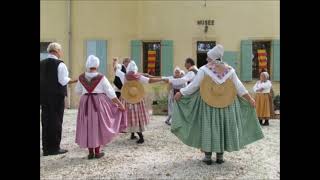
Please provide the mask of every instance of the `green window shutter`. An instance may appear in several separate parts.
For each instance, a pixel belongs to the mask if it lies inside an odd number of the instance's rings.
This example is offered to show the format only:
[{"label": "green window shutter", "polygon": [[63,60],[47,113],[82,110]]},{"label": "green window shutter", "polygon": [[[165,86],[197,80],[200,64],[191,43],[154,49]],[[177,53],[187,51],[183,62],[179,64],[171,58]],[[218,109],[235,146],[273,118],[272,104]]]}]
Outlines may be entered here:
[{"label": "green window shutter", "polygon": [[280,81],[280,40],[273,40],[272,43],[272,62],[273,60],[272,65],[273,63],[272,68],[272,80],[275,81]]},{"label": "green window shutter", "polygon": [[142,41],[140,40],[131,40],[131,59],[135,61],[136,65],[137,65],[141,72],[143,72],[142,65],[141,60],[142,62],[141,50],[142,52]]},{"label": "green window shutter", "polygon": [[164,40],[162,41],[161,42],[161,76],[171,76],[173,73],[173,41],[171,40]]},{"label": "green window shutter", "polygon": [[243,81],[252,81],[252,40],[241,40],[241,66],[240,79]]},{"label": "green window shutter", "polygon": [[100,60],[99,70],[98,71],[103,74],[106,75],[107,75],[107,66],[106,68],[107,62],[107,41],[103,40],[90,40],[86,41],[86,57],[90,56],[88,55],[93,55],[97,56]]},{"label": "green window shutter", "polygon": [[223,56],[222,60],[227,63],[227,64],[231,66],[237,71],[238,67],[237,69],[237,66],[238,52],[232,51],[225,51]]}]

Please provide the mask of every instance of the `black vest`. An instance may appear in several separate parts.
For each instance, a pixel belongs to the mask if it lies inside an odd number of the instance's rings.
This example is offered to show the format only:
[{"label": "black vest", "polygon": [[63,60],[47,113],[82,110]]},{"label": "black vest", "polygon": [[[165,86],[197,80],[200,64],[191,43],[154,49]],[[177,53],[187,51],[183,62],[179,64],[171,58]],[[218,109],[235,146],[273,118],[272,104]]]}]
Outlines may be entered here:
[{"label": "black vest", "polygon": [[43,96],[44,97],[52,95],[56,95],[67,96],[67,85],[63,86],[59,83],[58,78],[58,70],[57,70],[60,63],[63,63],[63,61],[51,58],[48,58],[41,61],[40,62],[40,102]]},{"label": "black vest", "polygon": [[[116,87],[117,87],[120,91],[123,85],[120,78],[117,76],[115,76],[115,78],[113,82]],[[122,72],[126,74],[126,69],[124,65],[122,65],[121,70]]]}]

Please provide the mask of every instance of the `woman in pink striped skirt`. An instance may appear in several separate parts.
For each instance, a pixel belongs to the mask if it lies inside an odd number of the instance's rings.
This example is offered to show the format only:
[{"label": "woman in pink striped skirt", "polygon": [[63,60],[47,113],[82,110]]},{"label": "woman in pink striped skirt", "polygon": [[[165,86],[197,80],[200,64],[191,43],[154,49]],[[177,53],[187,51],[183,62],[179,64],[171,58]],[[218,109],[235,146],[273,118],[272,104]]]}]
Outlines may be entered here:
[{"label": "woman in pink striped skirt", "polygon": [[[130,103],[125,100],[126,99],[120,98],[121,100],[124,104],[126,108],[127,117],[128,121],[128,127],[127,131],[132,133],[131,134],[131,138],[129,139],[137,139],[137,138],[134,134],[134,133],[138,133],[139,138],[137,141],[138,145],[144,142],[144,140],[142,132],[145,131],[145,127],[149,122],[150,119],[148,110],[147,110],[144,99],[143,98],[140,102],[133,104]],[[139,73],[138,72],[138,68],[134,61],[132,60],[131,60],[127,68],[127,72],[125,75],[121,70],[118,74],[122,77],[119,78],[124,81],[122,84],[125,84],[126,81],[137,80],[143,84],[153,83],[162,81],[162,79],[160,78],[149,78],[144,76]]]},{"label": "woman in pink striped skirt", "polygon": [[89,152],[88,159],[104,157],[104,153],[100,151],[100,146],[108,143],[120,132],[126,129],[127,125],[127,120],[124,106],[117,97],[113,88],[105,76],[97,72],[99,65],[99,59],[91,54],[87,60],[86,67],[87,71],[79,76],[79,80],[76,86],[76,93],[81,95],[77,118],[76,134],[76,138],[75,142],[82,148],[88,148]]}]

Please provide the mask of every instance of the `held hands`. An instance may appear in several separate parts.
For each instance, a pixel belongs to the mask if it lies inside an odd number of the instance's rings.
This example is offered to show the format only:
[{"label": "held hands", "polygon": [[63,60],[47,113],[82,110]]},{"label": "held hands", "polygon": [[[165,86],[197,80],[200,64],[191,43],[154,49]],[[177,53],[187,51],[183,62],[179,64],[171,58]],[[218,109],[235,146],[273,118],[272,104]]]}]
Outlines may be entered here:
[{"label": "held hands", "polygon": [[251,106],[255,108],[256,106],[255,100],[251,97],[249,101],[249,102],[251,105]]},{"label": "held hands", "polygon": [[179,92],[177,92],[174,97],[175,100],[178,101],[179,101],[182,96],[183,95]]},{"label": "held hands", "polygon": [[144,73],[143,76],[150,78],[151,77],[148,73]]},{"label": "held hands", "polygon": [[261,88],[256,91],[261,92],[264,90],[264,89],[265,88]]},{"label": "held hands", "polygon": [[163,82],[168,83],[169,83],[169,79],[162,79]]},{"label": "held hands", "polygon": [[119,110],[123,112],[124,110],[125,112],[125,106],[121,103],[119,103],[118,106]]},{"label": "held hands", "polygon": [[72,84],[78,82],[78,80],[76,79],[74,80],[70,80],[68,84]]}]

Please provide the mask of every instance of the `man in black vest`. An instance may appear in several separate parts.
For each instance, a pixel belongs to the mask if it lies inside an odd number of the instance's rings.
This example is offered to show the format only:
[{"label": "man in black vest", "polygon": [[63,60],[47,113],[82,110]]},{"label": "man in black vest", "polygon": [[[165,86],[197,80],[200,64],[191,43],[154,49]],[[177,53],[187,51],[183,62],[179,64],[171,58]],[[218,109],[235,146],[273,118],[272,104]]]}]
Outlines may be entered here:
[{"label": "man in black vest", "polygon": [[198,71],[198,69],[195,65],[195,63],[193,59],[191,58],[187,58],[185,61],[185,67],[188,71],[183,77],[174,79],[164,79],[163,81],[167,82],[175,86],[180,86],[186,83],[188,84],[193,80],[196,75]]},{"label": "man in black vest", "polygon": [[78,80],[72,80],[67,76],[69,75],[68,70],[66,66],[60,58],[61,58],[63,54],[62,49],[60,44],[56,43],[50,43],[47,49],[49,55],[47,59],[40,61],[40,103],[42,111],[41,113],[42,133],[42,139],[43,155],[46,156],[51,155],[62,154],[68,151],[60,148],[64,110],[65,105],[64,102],[65,96],[67,96],[67,84],[75,83]]},{"label": "man in black vest", "polygon": [[[113,65],[115,74],[115,78],[113,82],[115,86],[114,88],[117,96],[119,99],[121,95],[121,89],[123,85],[121,79],[122,78],[124,77],[121,77],[121,73],[117,72],[117,70],[119,70],[125,74],[126,74],[126,69],[128,65],[130,62],[130,58],[127,57],[123,59],[123,63],[122,65],[118,64],[118,58],[114,57],[113,60]],[[121,66],[121,70],[120,68]]]}]

